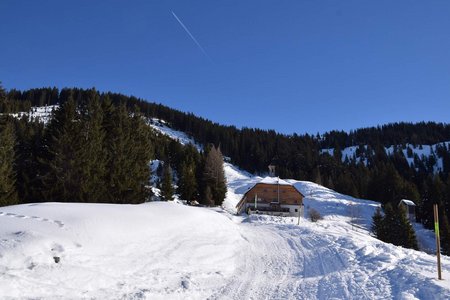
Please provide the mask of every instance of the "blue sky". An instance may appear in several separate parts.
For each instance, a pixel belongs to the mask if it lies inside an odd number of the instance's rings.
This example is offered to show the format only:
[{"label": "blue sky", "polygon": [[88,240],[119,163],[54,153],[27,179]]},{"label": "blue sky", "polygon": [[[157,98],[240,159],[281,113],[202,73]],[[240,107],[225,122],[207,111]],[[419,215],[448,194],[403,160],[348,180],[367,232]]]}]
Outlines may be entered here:
[{"label": "blue sky", "polygon": [[[398,121],[429,121],[450,122],[450,1],[373,1],[363,0],[305,1],[39,1],[1,0],[0,5],[0,79],[5,87],[23,89],[46,86],[67,87],[95,87],[101,91],[115,91],[157,102],[225,124],[272,129],[285,133],[317,133],[334,129],[347,130]],[[176,19],[171,11],[176,14],[205,51],[206,56]]]}]

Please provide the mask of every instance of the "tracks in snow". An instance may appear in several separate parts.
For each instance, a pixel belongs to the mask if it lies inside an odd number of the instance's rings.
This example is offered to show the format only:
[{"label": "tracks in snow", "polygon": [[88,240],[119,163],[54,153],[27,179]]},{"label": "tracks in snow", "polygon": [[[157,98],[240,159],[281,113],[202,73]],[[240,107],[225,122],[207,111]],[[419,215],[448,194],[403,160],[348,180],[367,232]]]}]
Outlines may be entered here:
[{"label": "tracks in snow", "polygon": [[63,228],[65,225],[62,221],[45,218],[36,216],[30,216],[8,212],[1,212],[0,210],[0,218],[1,216],[8,217],[22,219],[29,219],[42,222],[45,222],[57,225],[58,227]]},{"label": "tracks in snow", "polygon": [[323,236],[306,228],[284,225],[241,223],[241,234],[248,243],[243,248],[237,258],[237,268],[230,281],[213,295],[209,299],[373,299],[378,297],[379,289],[371,284],[367,276],[357,276],[361,272],[356,264],[352,263],[354,256],[351,249],[344,249],[328,236]]}]

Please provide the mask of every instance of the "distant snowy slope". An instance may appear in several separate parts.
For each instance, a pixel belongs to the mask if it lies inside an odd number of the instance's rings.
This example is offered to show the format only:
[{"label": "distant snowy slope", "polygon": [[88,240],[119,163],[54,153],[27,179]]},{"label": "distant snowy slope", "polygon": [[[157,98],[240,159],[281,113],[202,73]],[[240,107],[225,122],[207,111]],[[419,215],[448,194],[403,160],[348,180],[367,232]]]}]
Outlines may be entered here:
[{"label": "distant snowy slope", "polygon": [[197,144],[193,139],[183,132],[172,129],[164,120],[162,120],[154,118],[151,118],[147,120],[147,124],[157,131],[179,142],[184,145],[191,144],[197,147],[198,151],[202,149],[201,145]]},{"label": "distant snowy slope", "polygon": [[[438,151],[438,147],[444,147],[450,150],[450,142],[445,142],[432,145],[421,145],[415,146],[408,143],[405,148],[402,149],[402,152],[407,161],[410,166],[415,166],[414,157],[420,160],[425,161],[423,160],[428,159],[433,156],[436,161],[433,167],[435,173],[443,171],[443,159],[439,156]],[[386,148],[386,153],[391,156],[394,151],[394,146],[389,146],[391,147]],[[410,155],[407,153],[410,152]]]},{"label": "distant snowy slope", "polygon": [[30,121],[32,120],[36,120],[45,124],[47,124],[50,120],[52,116],[53,111],[55,111],[58,107],[58,105],[49,105],[51,106],[34,107],[33,106],[29,112],[22,112],[11,114],[14,117],[19,119],[25,116],[26,118],[27,116]]},{"label": "distant snowy slope", "polygon": [[225,176],[227,183],[227,191],[225,199],[223,205],[224,209],[231,213],[236,213],[236,206],[241,199],[244,193],[255,184],[263,178],[256,176],[254,176],[247,172],[239,169],[239,168],[229,163],[224,163],[224,168]]},{"label": "distant snowy slope", "polygon": [[[417,145],[407,144],[404,146],[396,146],[392,145],[384,148],[387,155],[393,155],[394,151],[396,148],[400,149],[404,156],[410,166],[415,166],[415,159],[424,162],[432,157],[435,161],[434,164],[433,169],[435,173],[443,171],[443,158],[439,156],[439,152],[438,149],[444,147],[447,149],[450,149],[450,141],[429,145]],[[341,158],[342,162],[349,161],[354,161],[357,163],[362,162],[367,165],[368,161],[364,154],[359,154],[358,151],[359,146],[351,146],[345,148],[341,150],[342,155]],[[335,149],[333,148],[329,148],[320,150],[321,153],[326,153],[330,155],[334,155]],[[367,151],[367,145],[363,146],[364,151]]]}]

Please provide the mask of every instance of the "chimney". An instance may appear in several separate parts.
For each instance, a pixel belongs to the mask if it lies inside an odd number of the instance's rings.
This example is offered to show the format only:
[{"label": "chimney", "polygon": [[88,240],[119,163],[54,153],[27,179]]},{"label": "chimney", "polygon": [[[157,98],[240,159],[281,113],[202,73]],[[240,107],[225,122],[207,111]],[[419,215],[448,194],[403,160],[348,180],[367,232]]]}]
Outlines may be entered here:
[{"label": "chimney", "polygon": [[272,164],[271,164],[268,166],[269,170],[269,176],[274,177],[275,177],[276,166]]}]

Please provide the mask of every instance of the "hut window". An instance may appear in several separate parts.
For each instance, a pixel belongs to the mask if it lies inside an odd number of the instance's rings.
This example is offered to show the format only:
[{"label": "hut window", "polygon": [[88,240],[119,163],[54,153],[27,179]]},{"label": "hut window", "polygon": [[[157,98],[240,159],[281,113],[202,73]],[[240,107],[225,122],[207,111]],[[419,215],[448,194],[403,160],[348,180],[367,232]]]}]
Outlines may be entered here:
[{"label": "hut window", "polygon": [[298,212],[298,209],[295,209],[295,212]]}]

